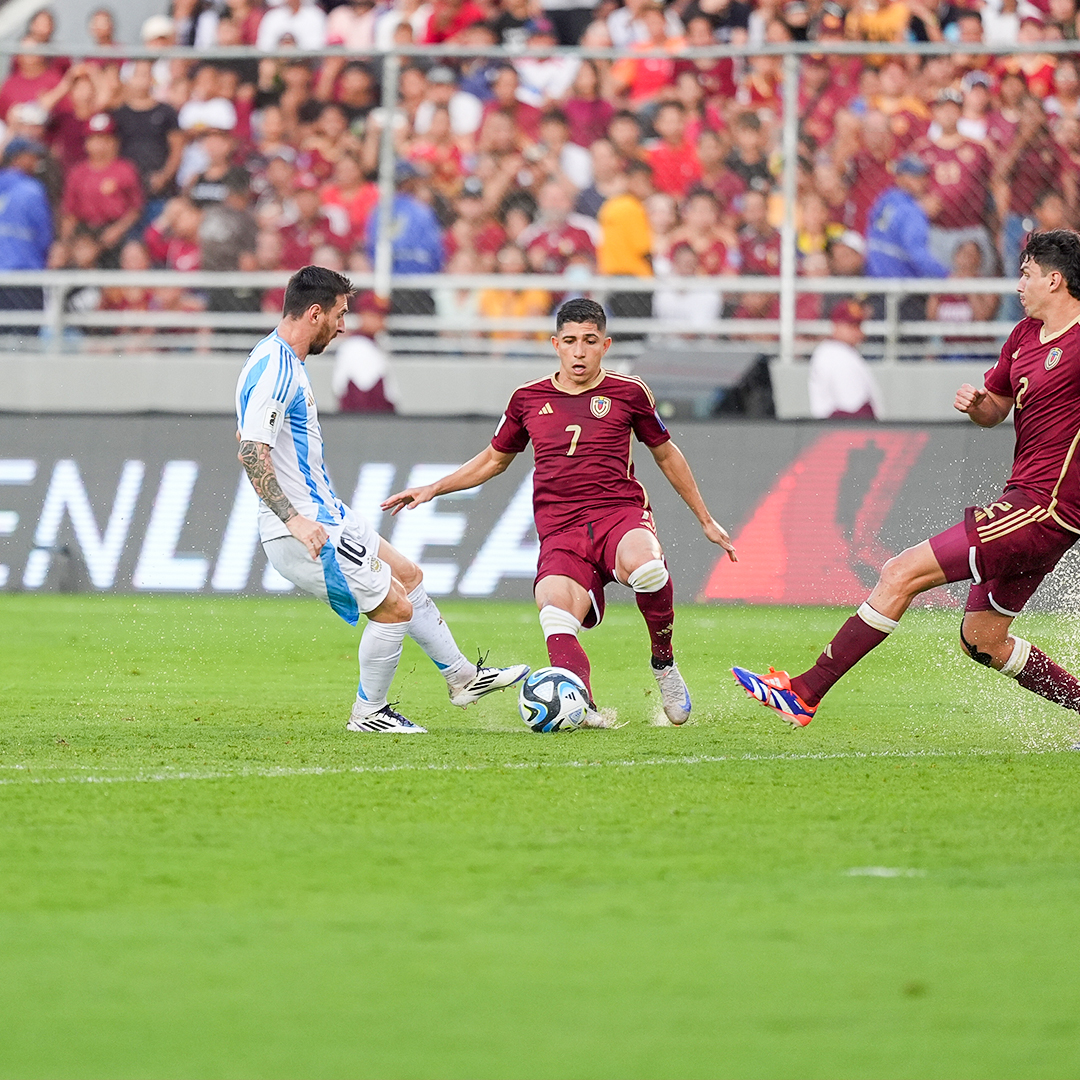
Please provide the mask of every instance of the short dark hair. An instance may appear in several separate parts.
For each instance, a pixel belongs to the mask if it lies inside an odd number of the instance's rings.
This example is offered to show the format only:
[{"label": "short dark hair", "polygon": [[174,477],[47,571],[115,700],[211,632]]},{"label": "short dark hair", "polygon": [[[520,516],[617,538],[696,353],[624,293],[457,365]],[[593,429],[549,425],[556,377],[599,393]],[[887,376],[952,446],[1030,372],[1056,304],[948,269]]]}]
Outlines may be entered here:
[{"label": "short dark hair", "polygon": [[598,332],[603,336],[606,332],[606,315],[602,306],[594,300],[583,298],[574,298],[563,303],[557,312],[556,327],[556,335],[560,332],[564,325],[568,323],[592,323],[596,325]]},{"label": "short dark hair", "polygon": [[1038,265],[1044,273],[1055,271],[1061,273],[1070,296],[1080,300],[1080,234],[1068,229],[1059,229],[1031,233],[1020,259],[1021,268],[1028,260]]},{"label": "short dark hair", "polygon": [[310,265],[302,268],[292,275],[287,285],[283,306],[283,317],[300,318],[314,304],[328,311],[339,296],[351,297],[356,292],[349,279],[338,272],[322,267]]}]

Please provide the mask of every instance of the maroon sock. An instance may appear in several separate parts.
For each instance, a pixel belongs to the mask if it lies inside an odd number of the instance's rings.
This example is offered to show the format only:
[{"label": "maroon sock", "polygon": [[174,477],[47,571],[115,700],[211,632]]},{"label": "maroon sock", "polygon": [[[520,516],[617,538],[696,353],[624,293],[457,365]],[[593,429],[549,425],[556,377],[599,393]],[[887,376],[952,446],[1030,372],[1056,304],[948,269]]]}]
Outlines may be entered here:
[{"label": "maroon sock", "polygon": [[1075,677],[1057,664],[1038,648],[1032,646],[1028,660],[1016,678],[1017,683],[1026,689],[1066,708],[1080,712],[1080,681]]},{"label": "maroon sock", "polygon": [[587,656],[576,635],[565,633],[547,635],[546,644],[550,661],[553,666],[565,668],[577,675],[584,683],[592,701],[592,694],[590,682],[591,667]]},{"label": "maroon sock", "polygon": [[807,705],[816,705],[838,680],[867,654],[886,639],[891,631],[874,627],[865,620],[861,613],[878,622],[882,627],[895,624],[864,604],[855,615],[851,616],[840,629],[810,670],[791,679],[791,687]]},{"label": "maroon sock", "polygon": [[645,620],[649,633],[653,658],[659,661],[671,662],[673,658],[671,638],[672,634],[674,615],[672,583],[670,577],[661,590],[652,593],[642,592],[635,593],[636,602]]}]

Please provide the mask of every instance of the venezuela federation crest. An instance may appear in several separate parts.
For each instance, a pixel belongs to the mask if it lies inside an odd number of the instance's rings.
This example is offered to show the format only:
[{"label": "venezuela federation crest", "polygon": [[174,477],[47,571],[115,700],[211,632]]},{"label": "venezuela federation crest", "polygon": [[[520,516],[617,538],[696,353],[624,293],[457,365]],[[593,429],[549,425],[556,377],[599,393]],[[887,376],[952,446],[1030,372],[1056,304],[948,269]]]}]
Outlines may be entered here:
[{"label": "venezuela federation crest", "polygon": [[590,402],[590,408],[592,413],[596,418],[601,419],[607,415],[610,410],[611,404],[611,399],[605,396],[593,396]]},{"label": "venezuela federation crest", "polygon": [[1051,349],[1046,358],[1044,364],[1046,370],[1052,370],[1058,363],[1062,356],[1062,349],[1056,347]]}]

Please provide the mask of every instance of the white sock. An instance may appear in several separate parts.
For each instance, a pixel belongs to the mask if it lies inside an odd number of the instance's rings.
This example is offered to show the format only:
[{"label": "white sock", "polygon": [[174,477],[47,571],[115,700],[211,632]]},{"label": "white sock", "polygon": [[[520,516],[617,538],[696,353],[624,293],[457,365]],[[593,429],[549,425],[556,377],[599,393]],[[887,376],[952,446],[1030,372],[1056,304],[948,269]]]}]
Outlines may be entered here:
[{"label": "white sock", "polygon": [[403,641],[410,624],[404,622],[388,624],[369,620],[362,634],[358,652],[360,675],[357,698],[366,703],[368,712],[376,712],[387,704],[387,695],[393,680],[401,656]]},{"label": "white sock", "polygon": [[476,668],[461,652],[449,628],[444,621],[438,608],[428,595],[421,582],[407,596],[413,608],[413,615],[407,626],[408,633],[436,665],[446,680],[455,684],[463,683],[474,677]]}]

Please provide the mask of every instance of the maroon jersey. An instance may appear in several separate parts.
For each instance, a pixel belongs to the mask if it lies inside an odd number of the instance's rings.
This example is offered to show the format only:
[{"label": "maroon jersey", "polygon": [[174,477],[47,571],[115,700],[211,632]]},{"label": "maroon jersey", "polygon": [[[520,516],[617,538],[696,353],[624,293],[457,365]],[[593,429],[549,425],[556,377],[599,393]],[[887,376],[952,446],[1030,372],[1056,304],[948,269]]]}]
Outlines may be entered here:
[{"label": "maroon jersey", "polygon": [[567,223],[560,225],[532,227],[521,234],[520,241],[527,251],[531,265],[540,272],[553,273],[563,273],[571,258],[581,255],[596,256],[592,240],[587,232]]},{"label": "maroon jersey", "polygon": [[632,458],[633,435],[651,449],[671,439],[656,410],[653,395],[645,384],[637,378],[605,371],[598,385],[580,394],[569,394],[558,387],[551,376],[524,385],[515,391],[490,443],[497,452],[519,454],[532,440],[535,462],[533,505],[539,538],[600,519],[621,506],[649,507],[646,489],[635,479]]},{"label": "maroon jersey", "polygon": [[143,188],[138,174],[131,162],[119,158],[101,169],[93,168],[88,161],[79,162],[67,175],[62,204],[63,211],[93,229],[103,228],[118,220],[130,211],[143,206]]},{"label": "maroon jersey", "polygon": [[894,180],[889,160],[882,160],[866,150],[860,150],[852,157],[848,173],[849,195],[845,210],[845,224],[864,235],[867,230],[869,210],[880,195],[893,186]]},{"label": "maroon jersey", "polygon": [[738,264],[742,274],[749,275],[774,275],[780,273],[781,240],[779,231],[771,228],[767,234],[763,235],[748,225],[738,233]]},{"label": "maroon jersey", "polygon": [[1008,484],[1043,497],[1054,521],[1071,531],[1080,533],[1080,456],[1076,453],[1080,437],[1080,326],[1076,323],[1052,339],[1043,340],[1041,322],[1027,317],[1016,326],[1005,343],[997,364],[987,374],[984,387],[993,393],[1013,399],[1016,436],[1014,462]]},{"label": "maroon jersey", "polygon": [[992,165],[987,151],[978,143],[966,139],[959,147],[951,149],[942,148],[928,139],[923,139],[912,149],[930,170],[930,192],[941,200],[941,209],[932,219],[933,224],[944,229],[969,228],[986,225],[986,202],[990,184]]},{"label": "maroon jersey", "polygon": [[1036,205],[1045,192],[1053,190],[1060,192],[1062,188],[1062,178],[1071,165],[1066,153],[1048,134],[1035,139],[1021,152],[1008,176],[1010,197],[1009,212],[1022,216],[1031,216]]}]

